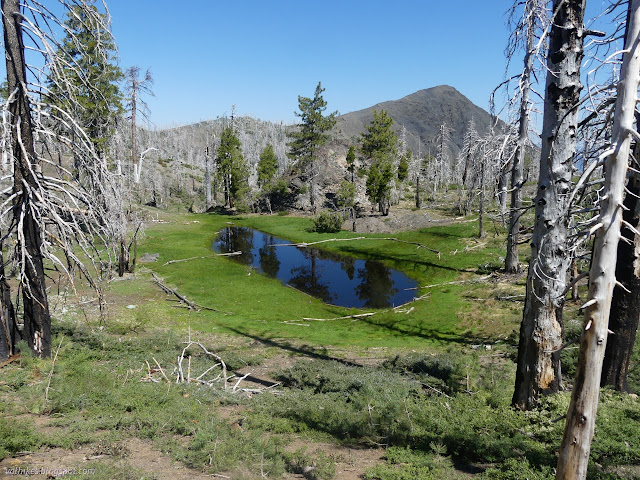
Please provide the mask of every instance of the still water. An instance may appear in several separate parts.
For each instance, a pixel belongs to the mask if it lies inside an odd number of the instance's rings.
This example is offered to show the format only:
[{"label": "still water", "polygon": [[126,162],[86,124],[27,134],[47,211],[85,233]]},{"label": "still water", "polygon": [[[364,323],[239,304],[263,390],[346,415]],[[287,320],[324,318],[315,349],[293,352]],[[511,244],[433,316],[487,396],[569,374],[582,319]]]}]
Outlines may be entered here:
[{"label": "still water", "polygon": [[355,259],[309,247],[281,246],[290,242],[250,228],[230,226],[220,232],[212,247],[216,252],[225,253],[242,251],[241,255],[228,257],[233,260],[249,266],[270,277],[279,279],[282,283],[321,299],[323,302],[339,306],[361,308],[383,308],[397,306],[413,300],[416,295],[417,282],[397,270],[392,269],[377,261]]}]

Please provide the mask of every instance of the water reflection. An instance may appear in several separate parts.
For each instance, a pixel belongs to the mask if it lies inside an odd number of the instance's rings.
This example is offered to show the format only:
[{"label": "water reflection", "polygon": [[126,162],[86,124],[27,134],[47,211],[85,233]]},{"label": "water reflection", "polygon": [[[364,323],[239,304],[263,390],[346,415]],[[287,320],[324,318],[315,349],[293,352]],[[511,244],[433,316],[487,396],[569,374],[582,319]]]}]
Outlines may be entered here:
[{"label": "water reflection", "polygon": [[221,231],[212,248],[221,253],[242,251],[242,255],[233,256],[229,258],[252,267],[270,277],[277,278],[283,283],[321,299],[323,302],[346,307],[366,308],[382,308],[404,304],[415,298],[416,290],[405,290],[418,286],[416,282],[401,272],[391,269],[377,261],[361,260],[335,254],[313,248],[301,248],[289,246],[279,246],[290,242],[259,231],[244,227],[230,226]]}]

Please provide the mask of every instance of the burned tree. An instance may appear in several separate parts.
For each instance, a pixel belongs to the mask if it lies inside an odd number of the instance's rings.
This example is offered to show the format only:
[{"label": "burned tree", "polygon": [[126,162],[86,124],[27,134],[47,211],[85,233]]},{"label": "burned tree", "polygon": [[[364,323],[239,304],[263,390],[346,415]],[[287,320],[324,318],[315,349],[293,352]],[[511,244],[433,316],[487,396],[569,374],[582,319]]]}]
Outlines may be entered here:
[{"label": "burned tree", "polygon": [[[13,164],[13,173],[8,183],[3,183],[0,213],[3,229],[2,243],[13,247],[10,256],[19,274],[18,294],[23,305],[24,325],[23,337],[37,356],[49,356],[51,351],[51,320],[46,289],[45,265],[72,280],[78,272],[87,278],[101,295],[96,279],[101,272],[97,261],[101,254],[97,244],[110,246],[112,212],[114,193],[105,164],[100,158],[91,139],[74,120],[74,116],[57,105],[46,102],[48,87],[38,83],[38,77],[27,74],[38,69],[28,64],[25,52],[45,55],[46,75],[49,83],[72,94],[75,90],[69,84],[63,68],[73,63],[55,37],[54,30],[63,24],[41,3],[33,1],[3,0],[2,5],[4,44],[9,94],[6,101],[6,120],[10,134],[10,154]],[[60,143],[73,150],[77,159],[78,175],[74,175],[52,158],[46,146]],[[2,264],[0,283],[3,325],[11,327],[11,299]],[[76,7],[87,10],[87,2],[79,0],[71,2],[60,2],[67,8]],[[90,269],[81,256],[89,260],[94,268]],[[11,353],[12,347],[3,349],[2,354]],[[88,8],[87,15],[95,15],[96,11]],[[106,38],[107,26],[102,23]],[[36,142],[41,142],[41,148],[36,148]],[[11,334],[5,335],[11,344]]]},{"label": "burned tree", "polygon": [[557,392],[560,386],[560,350],[563,339],[562,315],[567,274],[571,258],[568,251],[569,218],[568,214],[572,184],[573,162],[576,148],[577,110],[581,94],[580,68],[583,52],[584,27],[583,23],[585,0],[554,0],[552,24],[549,35],[549,41],[540,163],[540,173],[535,201],[535,221],[527,283],[525,306],[520,331],[515,388],[512,402],[517,408],[528,409],[535,405],[540,394]]},{"label": "burned tree", "polygon": [[591,442],[594,434],[603,360],[607,343],[609,314],[614,287],[621,284],[616,278],[617,247],[621,237],[620,231],[623,224],[637,234],[636,229],[623,218],[625,182],[630,151],[631,137],[640,138],[634,126],[634,117],[640,81],[640,0],[633,0],[629,5],[629,19],[613,124],[611,135],[611,148],[602,155],[605,179],[597,223],[591,229],[596,235],[589,277],[590,281],[588,300],[585,305],[584,327],[580,339],[580,351],[577,370],[562,443],[560,447],[556,479],[581,479],[586,478]]}]

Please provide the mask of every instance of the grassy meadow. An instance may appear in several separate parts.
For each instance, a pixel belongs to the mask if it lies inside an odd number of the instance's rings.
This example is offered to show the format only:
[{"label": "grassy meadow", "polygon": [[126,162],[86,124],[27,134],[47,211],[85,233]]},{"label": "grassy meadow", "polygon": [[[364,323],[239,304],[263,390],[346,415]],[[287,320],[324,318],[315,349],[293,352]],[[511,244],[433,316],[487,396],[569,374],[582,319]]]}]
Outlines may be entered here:
[{"label": "grassy meadow", "polygon": [[[291,216],[237,216],[161,213],[157,222],[148,222],[137,254],[159,254],[158,261],[138,264],[136,273],[110,282],[106,294],[110,309],[103,324],[89,302],[83,308],[60,295],[53,296],[55,360],[31,358],[25,347],[19,360],[0,368],[0,477],[12,468],[70,467],[93,470],[90,476],[72,471],[66,478],[121,479],[218,478],[248,479],[275,478],[398,480],[441,479],[552,479],[569,397],[567,392],[548,398],[533,412],[518,412],[510,407],[514,376],[515,335],[520,319],[525,277],[500,274],[505,239],[499,228],[479,240],[475,221],[467,221],[396,234],[364,235],[368,238],[391,237],[428,246],[441,256],[413,244],[374,239],[323,243],[322,248],[361,258],[379,260],[419,281],[421,299],[395,309],[363,310],[330,306],[211,251],[217,232],[231,223],[255,228],[297,243],[364,236],[348,232],[321,234],[310,232],[311,219]],[[592,479],[640,478],[640,404],[637,398],[603,390],[590,472]],[[176,383],[181,355],[186,377],[211,379],[222,372],[204,352],[195,346],[183,352],[188,339],[199,342],[226,362],[230,380]],[[152,272],[191,301],[210,309],[195,311],[184,308],[152,282]],[[576,336],[580,326],[576,305],[566,306],[567,337]],[[568,380],[574,370],[577,349],[567,348],[564,360]],[[637,353],[631,371],[631,386],[638,388]],[[370,312],[373,316],[335,319]]]}]

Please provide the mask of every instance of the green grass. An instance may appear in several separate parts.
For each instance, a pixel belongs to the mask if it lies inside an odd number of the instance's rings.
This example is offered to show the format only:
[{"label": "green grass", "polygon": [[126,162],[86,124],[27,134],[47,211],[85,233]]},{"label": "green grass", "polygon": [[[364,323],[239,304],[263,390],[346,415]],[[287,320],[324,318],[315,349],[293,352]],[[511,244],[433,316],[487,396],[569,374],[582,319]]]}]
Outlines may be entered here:
[{"label": "green grass", "polygon": [[[451,342],[467,343],[480,329],[461,328],[459,324],[465,313],[466,301],[461,294],[465,286],[451,285],[419,290],[428,297],[413,303],[414,311],[405,315],[388,310],[379,311],[375,316],[356,322],[351,320],[333,321],[330,329],[325,322],[310,322],[307,328],[283,322],[299,322],[302,317],[330,318],[359,313],[363,311],[332,306],[282,285],[279,281],[257,274],[228,258],[213,256],[210,248],[218,231],[230,223],[252,227],[295,242],[311,242],[334,238],[351,238],[357,235],[345,231],[334,234],[323,234],[308,232],[313,220],[306,218],[274,216],[230,217],[216,215],[176,216],[172,222],[149,227],[139,252],[160,253],[159,262],[147,265],[191,300],[225,313],[200,312],[196,316],[177,309],[168,310],[159,303],[149,308],[149,313],[157,323],[188,325],[204,331],[219,329],[261,339],[302,339],[311,344],[365,347],[384,345],[388,347],[414,347],[427,344],[440,345]],[[486,247],[465,251],[465,247],[477,247],[474,223],[466,223],[391,235],[399,240],[421,243],[441,252],[440,258],[432,252],[409,244],[380,240],[364,240],[352,242],[328,242],[322,248],[359,258],[379,260],[391,267],[403,271],[423,285],[439,284],[456,280],[463,276],[472,276],[484,265],[496,262],[501,250],[501,239],[490,239]],[[191,257],[205,258],[163,266],[167,261]],[[372,238],[391,237],[390,235],[367,235]]]}]

